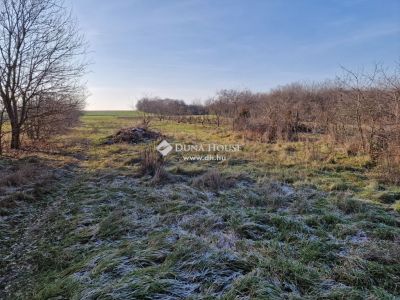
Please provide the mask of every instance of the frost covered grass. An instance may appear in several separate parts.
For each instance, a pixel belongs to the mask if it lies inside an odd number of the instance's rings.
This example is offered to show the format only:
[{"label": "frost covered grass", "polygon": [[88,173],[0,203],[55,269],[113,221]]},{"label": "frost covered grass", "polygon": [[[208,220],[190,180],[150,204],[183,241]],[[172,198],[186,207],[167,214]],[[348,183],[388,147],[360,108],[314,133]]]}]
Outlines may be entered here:
[{"label": "frost covered grass", "polygon": [[[317,154],[310,155],[301,143],[262,145],[247,141],[223,128],[218,129],[192,124],[180,124],[164,121],[150,123],[151,128],[162,132],[170,142],[243,143],[243,151],[231,155],[229,160],[221,162],[184,162],[176,152],[166,157],[162,168],[170,180],[154,181],[155,174],[143,172],[143,152],[153,145],[100,145],[101,138],[141,120],[139,115],[95,113],[84,115],[81,127],[56,142],[63,143],[64,152],[51,160],[38,154],[34,166],[40,164],[51,176],[42,181],[35,175],[24,181],[17,180],[15,186],[5,183],[0,188],[7,192],[7,197],[14,195],[17,205],[4,208],[8,215],[1,216],[8,229],[2,229],[2,240],[8,241],[2,248],[2,276],[0,297],[8,299],[269,299],[394,299],[400,295],[399,214],[397,210],[400,188],[379,182],[370,171],[365,157],[347,157],[338,149],[333,152],[321,144]],[[0,172],[17,168],[18,161],[1,160]],[[36,185],[41,187],[35,195],[31,187]],[[15,222],[19,230],[10,230]]]}]

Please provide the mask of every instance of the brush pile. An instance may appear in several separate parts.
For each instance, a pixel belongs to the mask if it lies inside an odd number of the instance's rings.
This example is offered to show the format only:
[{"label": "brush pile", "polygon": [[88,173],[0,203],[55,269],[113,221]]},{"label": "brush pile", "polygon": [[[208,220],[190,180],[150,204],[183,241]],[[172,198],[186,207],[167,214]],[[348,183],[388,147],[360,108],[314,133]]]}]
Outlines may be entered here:
[{"label": "brush pile", "polygon": [[146,128],[138,127],[132,128],[126,128],[120,129],[116,134],[107,137],[103,144],[112,145],[110,144],[122,143],[137,144],[151,141],[156,140],[162,137],[160,133],[150,130]]}]

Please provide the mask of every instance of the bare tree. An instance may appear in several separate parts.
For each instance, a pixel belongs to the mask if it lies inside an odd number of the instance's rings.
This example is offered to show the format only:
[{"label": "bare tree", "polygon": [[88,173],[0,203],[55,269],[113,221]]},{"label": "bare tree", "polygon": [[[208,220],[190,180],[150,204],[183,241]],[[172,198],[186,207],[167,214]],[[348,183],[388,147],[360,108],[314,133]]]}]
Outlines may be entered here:
[{"label": "bare tree", "polygon": [[79,33],[75,23],[61,0],[0,0],[0,98],[7,113],[11,127],[11,148],[19,149],[23,127],[30,115],[31,104],[41,95],[57,95],[57,98],[74,93],[80,89],[80,77],[84,72],[86,64],[82,60],[82,55],[85,51],[85,45],[83,37]]},{"label": "bare tree", "polygon": [[216,123],[217,127],[220,127],[222,120],[222,116],[223,116],[226,109],[226,103],[223,102],[219,97],[215,97],[207,100],[206,103],[208,109],[211,114],[215,115],[216,119]]},{"label": "bare tree", "polygon": [[[382,69],[382,84],[387,92],[387,97],[390,103],[390,109],[394,115],[394,119],[392,124],[395,130],[400,130],[400,61],[396,67],[393,73],[389,74],[386,70]],[[393,138],[398,142],[396,143],[400,145],[400,135],[396,134]]]}]

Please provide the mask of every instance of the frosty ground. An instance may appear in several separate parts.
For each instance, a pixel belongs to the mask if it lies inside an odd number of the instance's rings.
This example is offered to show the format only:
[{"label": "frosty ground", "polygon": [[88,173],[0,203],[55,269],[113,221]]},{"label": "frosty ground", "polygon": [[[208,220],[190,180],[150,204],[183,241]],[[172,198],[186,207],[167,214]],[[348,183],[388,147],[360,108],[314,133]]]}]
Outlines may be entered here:
[{"label": "frosty ground", "polygon": [[400,188],[381,183],[371,171],[366,157],[351,157],[339,149],[329,149],[322,142],[317,149],[308,149],[301,143],[260,144],[255,141],[248,141],[228,128],[154,120],[150,124],[151,129],[162,134],[169,142],[235,144],[243,144],[242,151],[229,154],[227,161],[183,161],[179,153],[172,153],[166,157],[163,178],[140,172],[143,151],[156,146],[156,141],[131,145],[125,143],[105,144],[103,139],[121,129],[140,123],[141,116],[133,112],[93,112],[82,116],[82,124],[67,135],[51,142],[49,147],[37,153],[19,153],[17,158],[9,157],[0,160],[1,269],[0,298],[11,299],[318,299],[394,299],[400,295],[400,221],[399,212]]}]

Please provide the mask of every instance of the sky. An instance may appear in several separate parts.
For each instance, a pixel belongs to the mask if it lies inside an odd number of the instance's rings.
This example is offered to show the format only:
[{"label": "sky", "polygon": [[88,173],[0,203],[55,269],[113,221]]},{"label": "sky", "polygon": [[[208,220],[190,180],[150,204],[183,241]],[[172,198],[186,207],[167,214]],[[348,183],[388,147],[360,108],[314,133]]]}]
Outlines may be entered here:
[{"label": "sky", "polygon": [[355,70],[372,67],[376,63],[390,67],[400,60],[400,0],[217,0],[67,0],[66,5],[70,7],[89,43],[88,58],[91,62],[86,79],[90,95],[86,110],[131,110],[137,100],[145,96],[154,96],[182,99],[188,103],[201,101],[213,96],[219,89],[250,89],[256,91],[266,91],[277,86],[300,81],[322,81],[340,74],[342,66]]}]

